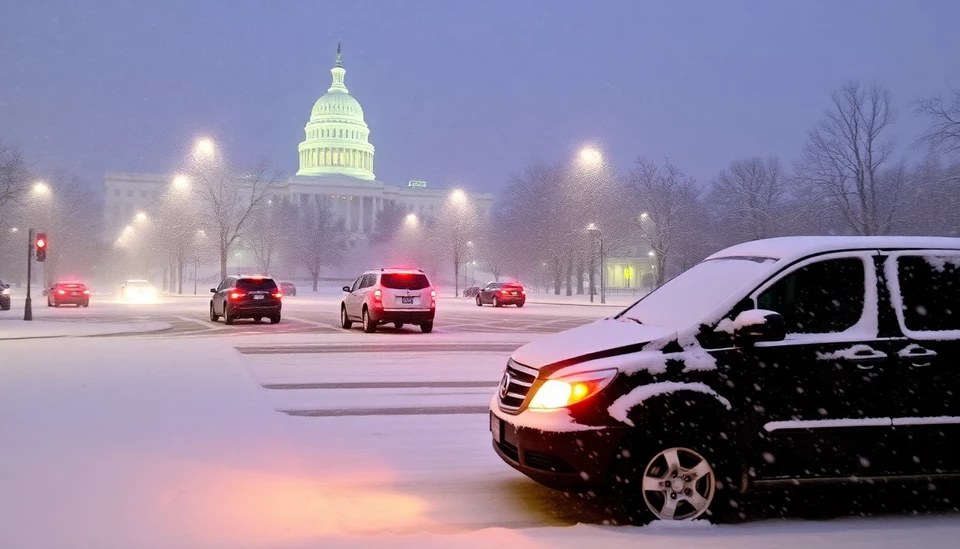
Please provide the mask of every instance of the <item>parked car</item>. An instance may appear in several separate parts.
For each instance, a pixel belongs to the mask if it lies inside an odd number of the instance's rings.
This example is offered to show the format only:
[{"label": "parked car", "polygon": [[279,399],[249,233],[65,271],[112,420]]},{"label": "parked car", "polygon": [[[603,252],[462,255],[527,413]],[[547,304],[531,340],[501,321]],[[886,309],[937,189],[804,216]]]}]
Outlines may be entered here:
[{"label": "parked car", "polygon": [[47,298],[47,307],[59,307],[62,305],[71,304],[80,307],[88,307],[90,298],[91,292],[84,284],[77,282],[59,282],[52,285],[49,289],[44,291],[44,294]]},{"label": "parked car", "polygon": [[478,307],[484,304],[491,304],[495,307],[500,307],[506,305],[515,305],[518,307],[523,307],[525,303],[526,293],[524,288],[521,284],[513,282],[500,283],[498,282],[491,282],[482,287],[476,296],[476,303]]},{"label": "parked car", "polygon": [[131,302],[148,302],[156,300],[157,296],[157,290],[155,286],[147,280],[135,279],[131,279],[124,282],[121,286],[121,298],[126,301]]},{"label": "parked car", "polygon": [[420,269],[402,269],[385,268],[367,271],[357,278],[352,286],[343,286],[345,294],[340,305],[341,324],[344,329],[350,329],[354,321],[361,321],[364,332],[369,333],[375,332],[378,325],[392,322],[398,330],[408,323],[417,324],[425,334],[433,330],[436,307],[436,292],[428,278]]},{"label": "parked car", "polygon": [[11,307],[12,291],[9,285],[0,280],[0,310],[10,310]]},{"label": "parked car", "polygon": [[282,293],[274,280],[270,277],[258,276],[227,276],[217,288],[211,288],[213,295],[210,301],[210,320],[216,322],[222,316],[226,325],[232,325],[236,319],[251,319],[258,323],[264,318],[268,318],[273,325],[281,321]]},{"label": "parked car", "polygon": [[474,297],[478,294],[480,290],[480,286],[471,286],[464,289],[463,294],[464,297]]},{"label": "parked car", "polygon": [[279,286],[281,291],[282,291],[283,295],[288,296],[296,296],[297,291],[296,287],[293,283],[289,282],[280,282]]},{"label": "parked car", "polygon": [[756,491],[785,486],[889,480],[935,486],[960,473],[960,454],[952,448],[960,437],[960,305],[960,239],[924,237],[788,237],[748,242],[717,252],[614,316],[521,346],[509,359],[497,394],[491,401],[490,422],[495,452],[508,464],[541,483],[562,489],[606,489],[611,507],[629,521],[692,519],[708,513],[715,520],[743,518],[739,501]]}]

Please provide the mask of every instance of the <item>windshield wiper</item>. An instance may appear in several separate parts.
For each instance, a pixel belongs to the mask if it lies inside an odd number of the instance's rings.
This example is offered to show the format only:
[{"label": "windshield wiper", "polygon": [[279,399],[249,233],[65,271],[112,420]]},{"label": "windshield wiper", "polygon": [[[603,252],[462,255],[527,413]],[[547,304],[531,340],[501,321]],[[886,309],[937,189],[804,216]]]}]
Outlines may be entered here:
[{"label": "windshield wiper", "polygon": [[627,316],[624,316],[623,319],[627,320],[632,321],[638,324],[644,324],[642,321],[636,318],[631,317]]}]

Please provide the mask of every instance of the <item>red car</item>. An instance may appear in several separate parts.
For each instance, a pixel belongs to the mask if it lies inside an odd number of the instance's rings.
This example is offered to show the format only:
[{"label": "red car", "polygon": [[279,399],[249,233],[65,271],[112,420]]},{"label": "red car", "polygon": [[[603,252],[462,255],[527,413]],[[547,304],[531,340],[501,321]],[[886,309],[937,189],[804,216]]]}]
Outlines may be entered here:
[{"label": "red car", "polygon": [[48,307],[58,307],[65,304],[71,304],[76,306],[88,307],[91,292],[84,284],[76,282],[57,282],[46,291]]},{"label": "red car", "polygon": [[489,303],[496,307],[507,305],[515,305],[518,307],[523,307],[525,303],[526,295],[525,289],[521,284],[513,282],[500,283],[496,282],[491,282],[481,288],[476,297],[476,303],[478,307]]}]

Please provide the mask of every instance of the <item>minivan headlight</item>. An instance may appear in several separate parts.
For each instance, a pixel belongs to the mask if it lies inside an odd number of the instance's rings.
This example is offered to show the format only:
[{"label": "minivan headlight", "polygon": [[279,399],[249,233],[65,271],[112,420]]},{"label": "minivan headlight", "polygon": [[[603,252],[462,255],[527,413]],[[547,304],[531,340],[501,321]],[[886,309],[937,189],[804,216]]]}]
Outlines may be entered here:
[{"label": "minivan headlight", "polygon": [[11,293],[11,289],[9,288],[4,288],[0,293],[2,293],[4,295],[10,295]]},{"label": "minivan headlight", "polygon": [[554,409],[566,407],[591,397],[603,389],[614,379],[619,371],[615,369],[608,369],[575,374],[554,379],[548,379],[541,385],[532,398],[529,408],[534,409]]}]

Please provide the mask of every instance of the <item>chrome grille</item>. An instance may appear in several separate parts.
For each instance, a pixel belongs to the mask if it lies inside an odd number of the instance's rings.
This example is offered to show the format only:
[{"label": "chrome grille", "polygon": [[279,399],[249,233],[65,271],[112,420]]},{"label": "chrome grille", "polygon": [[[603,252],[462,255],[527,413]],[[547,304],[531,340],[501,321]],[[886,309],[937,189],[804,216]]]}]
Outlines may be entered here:
[{"label": "chrome grille", "polygon": [[517,363],[513,359],[509,360],[498,389],[498,399],[500,408],[506,411],[515,412],[521,408],[538,374],[537,370]]}]

